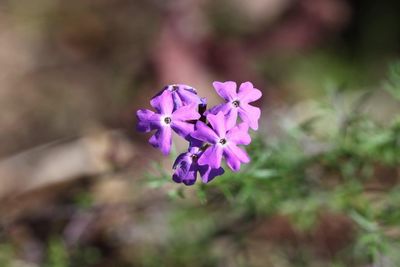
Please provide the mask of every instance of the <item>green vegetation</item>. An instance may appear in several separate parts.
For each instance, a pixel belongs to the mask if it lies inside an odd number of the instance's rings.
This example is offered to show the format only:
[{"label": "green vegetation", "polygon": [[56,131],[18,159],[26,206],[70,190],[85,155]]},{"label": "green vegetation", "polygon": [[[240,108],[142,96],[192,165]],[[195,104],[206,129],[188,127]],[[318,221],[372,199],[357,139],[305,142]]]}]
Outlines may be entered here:
[{"label": "green vegetation", "polygon": [[[268,221],[277,216],[287,218],[295,230],[298,239],[294,249],[284,242],[279,252],[288,262],[279,266],[362,266],[366,264],[376,264],[373,266],[399,266],[400,260],[397,252],[400,245],[400,235],[398,228],[400,221],[400,188],[399,183],[400,143],[400,114],[384,121],[375,121],[363,108],[366,102],[373,103],[374,98],[370,96],[381,90],[377,89],[359,96],[352,103],[348,112],[338,108],[343,106],[339,102],[343,93],[335,92],[319,104],[323,111],[316,116],[292,124],[284,129],[274,138],[257,136],[248,150],[253,162],[237,173],[228,172],[208,185],[199,185],[194,188],[180,187],[170,195],[183,197],[182,209],[173,215],[172,221],[176,234],[171,237],[171,244],[180,244],[180,256],[190,257],[185,261],[193,266],[209,266],[194,259],[199,256],[191,251],[196,250],[205,258],[227,257],[229,252],[220,255],[210,248],[217,247],[220,238],[228,238],[235,245],[232,254],[236,262],[244,262],[242,266],[251,266],[252,249],[251,241],[263,221]],[[400,98],[400,65],[394,65],[391,69],[389,80],[384,88],[395,97]],[[327,216],[327,232],[338,227],[348,227],[347,231],[338,231],[337,235],[347,235],[343,241],[338,241],[327,233],[323,240],[318,242],[317,228]],[[315,265],[315,252],[318,248],[314,241],[328,246],[324,249],[329,255],[320,257],[322,263]],[[158,180],[159,186],[170,179],[164,175],[161,179],[153,177],[151,184],[156,185]],[[196,205],[189,201],[194,189],[200,201]],[[175,246],[170,246],[170,254],[176,255]],[[267,243],[271,241],[268,236],[259,236]],[[180,264],[164,266],[185,266],[184,262]],[[321,131],[321,124],[326,128]],[[310,242],[304,240],[315,240]]]}]

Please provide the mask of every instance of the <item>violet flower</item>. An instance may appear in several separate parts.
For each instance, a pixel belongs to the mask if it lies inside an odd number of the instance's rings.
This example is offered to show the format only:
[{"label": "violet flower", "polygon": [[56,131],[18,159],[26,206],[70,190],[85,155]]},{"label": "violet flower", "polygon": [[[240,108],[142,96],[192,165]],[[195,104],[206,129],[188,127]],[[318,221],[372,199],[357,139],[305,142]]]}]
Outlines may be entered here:
[{"label": "violet flower", "polygon": [[209,147],[199,156],[198,163],[200,165],[208,165],[214,169],[220,168],[222,157],[226,159],[228,167],[237,172],[240,168],[241,163],[248,163],[250,160],[246,152],[236,145],[247,145],[252,141],[248,133],[248,124],[244,122],[230,129],[224,114],[220,111],[216,115],[212,114],[207,114],[207,119],[211,126],[211,127],[199,120],[196,124],[195,131],[190,134],[194,138],[208,143]]},{"label": "violet flower", "polygon": [[[156,111],[145,109],[137,110],[137,116],[138,120],[137,129],[142,132],[149,132],[155,130],[154,135],[149,139],[149,143],[158,148],[166,155],[170,152],[172,141],[172,130],[189,142],[188,151],[179,155],[173,165],[174,172],[172,177],[175,182],[193,186],[200,174],[203,183],[208,183],[217,176],[223,174],[224,170],[221,166],[221,162],[224,157],[229,168],[237,172],[243,163],[248,163],[250,159],[245,150],[238,145],[247,145],[252,141],[248,132],[249,128],[257,129],[260,116],[260,109],[249,104],[261,98],[261,91],[253,87],[252,83],[248,82],[242,83],[238,89],[235,82],[229,81],[227,82],[214,82],[213,85],[219,95],[223,98],[226,102],[207,111],[207,100],[198,96],[196,91],[193,87],[182,84],[168,85],[150,101],[151,105]],[[238,115],[242,122],[237,124]]]},{"label": "violet flower", "polygon": [[196,89],[188,85],[184,84],[170,84],[172,85],[167,85],[163,90],[154,97],[152,98],[155,98],[162,94],[165,91],[169,91],[171,92],[174,104],[174,109],[187,105],[192,104],[200,104],[201,102],[200,98],[197,94],[197,93]]},{"label": "violet flower", "polygon": [[199,173],[202,179],[203,183],[208,183],[217,176],[222,175],[224,172],[223,168],[212,169],[210,166],[205,165],[199,166],[197,162],[203,151],[200,147],[191,146],[188,152],[180,154],[177,158],[173,166],[173,168],[175,171],[172,177],[175,182],[179,183],[183,183],[186,185],[193,185],[197,178],[197,174]]},{"label": "violet flower", "polygon": [[200,115],[197,111],[197,104],[192,104],[183,106],[174,110],[174,105],[171,91],[165,90],[163,93],[151,100],[151,105],[155,108],[157,112],[155,112],[148,110],[138,110],[137,113],[138,122],[137,129],[143,132],[148,132],[152,130],[156,130],[155,134],[149,139],[149,143],[153,145],[155,148],[159,148],[165,155],[169,154],[172,142],[172,129],[179,135],[185,138],[189,137],[189,135],[194,129],[194,124],[187,121],[200,119]]},{"label": "violet flower", "polygon": [[208,112],[216,114],[221,110],[227,117],[227,122],[230,127],[234,126],[236,123],[238,115],[245,122],[254,130],[258,130],[258,121],[260,117],[260,109],[249,104],[261,98],[262,94],[260,90],[254,88],[252,82],[246,82],[241,84],[238,91],[236,82],[231,81],[223,82],[219,82],[215,81],[213,85],[218,95],[222,97],[226,102],[215,107]]}]

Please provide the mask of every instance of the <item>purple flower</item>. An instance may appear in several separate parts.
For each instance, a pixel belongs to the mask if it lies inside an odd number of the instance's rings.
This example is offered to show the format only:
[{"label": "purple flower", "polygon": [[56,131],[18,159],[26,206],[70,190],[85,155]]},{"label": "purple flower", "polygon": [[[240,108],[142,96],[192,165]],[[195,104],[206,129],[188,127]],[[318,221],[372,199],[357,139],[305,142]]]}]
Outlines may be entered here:
[{"label": "purple flower", "polygon": [[155,98],[162,94],[165,90],[171,92],[174,104],[174,109],[176,109],[183,106],[193,104],[200,104],[201,102],[200,98],[197,94],[197,93],[196,89],[188,85],[182,84],[170,84],[172,85],[167,85],[163,90],[154,97],[152,98]]},{"label": "purple flower", "polygon": [[174,110],[174,105],[171,91],[165,90],[162,94],[156,97],[151,100],[151,105],[156,109],[157,113],[149,110],[138,110],[137,113],[138,122],[137,129],[143,132],[148,132],[152,130],[156,130],[155,134],[149,139],[150,144],[161,150],[163,154],[167,155],[170,151],[172,140],[172,129],[179,135],[185,138],[189,137],[189,135],[194,129],[194,124],[187,121],[200,119],[200,115],[197,111],[197,104],[186,105]]},{"label": "purple flower", "polygon": [[172,177],[175,182],[179,183],[183,183],[186,185],[193,185],[197,178],[197,174],[199,173],[204,183],[208,183],[217,176],[222,175],[224,172],[223,168],[212,169],[212,168],[206,165],[200,166],[197,162],[199,158],[203,152],[200,147],[190,147],[188,152],[180,154],[177,158],[173,166],[173,168],[175,171]]},{"label": "purple flower", "polygon": [[196,124],[195,131],[190,134],[194,138],[208,143],[209,147],[199,156],[198,163],[200,165],[208,165],[214,169],[220,168],[222,157],[226,159],[228,166],[234,171],[239,171],[241,163],[248,163],[250,160],[246,152],[236,145],[247,145],[252,141],[248,133],[248,125],[244,122],[230,129],[227,120],[222,112],[218,112],[216,115],[212,114],[207,114],[207,119],[211,126],[210,127],[203,122],[199,121]]},{"label": "purple flower", "polygon": [[234,81],[220,82],[215,81],[213,85],[218,95],[222,97],[226,102],[215,107],[208,112],[216,114],[221,111],[228,117],[227,124],[231,127],[235,125],[237,120],[238,114],[244,123],[245,122],[254,130],[258,130],[258,121],[260,117],[260,109],[249,104],[261,98],[262,94],[260,90],[254,88],[252,82],[246,82],[241,84],[237,92],[237,85]]},{"label": "purple flower", "polygon": [[[238,89],[236,82],[228,81],[226,82],[214,82],[213,85],[219,95],[223,98],[226,102],[207,111],[207,102],[205,98],[200,98],[193,87],[182,84],[175,84],[169,85],[151,99],[150,104],[155,110],[142,109],[137,111],[137,129],[142,132],[156,131],[149,140],[150,144],[159,149],[165,154],[169,154],[172,143],[172,130],[189,142],[189,147],[188,151],[179,155],[173,165],[174,172],[172,177],[175,182],[193,186],[200,174],[203,183],[208,183],[217,176],[223,174],[224,170],[221,166],[222,158],[226,160],[228,167],[234,171],[238,171],[243,163],[248,163],[250,159],[245,150],[238,145],[247,145],[252,141],[248,132],[250,126],[255,131],[258,127],[258,121],[260,117],[260,109],[249,104],[259,99],[262,94],[260,90],[254,88],[251,82],[242,83]],[[238,115],[242,122],[237,125]]]}]

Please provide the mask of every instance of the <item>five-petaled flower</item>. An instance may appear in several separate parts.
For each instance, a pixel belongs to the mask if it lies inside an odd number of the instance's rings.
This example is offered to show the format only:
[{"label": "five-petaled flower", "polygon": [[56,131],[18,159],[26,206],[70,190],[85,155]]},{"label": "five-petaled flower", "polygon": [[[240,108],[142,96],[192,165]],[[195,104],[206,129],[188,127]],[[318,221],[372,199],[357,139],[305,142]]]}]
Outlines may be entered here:
[{"label": "five-petaled flower", "polygon": [[194,124],[189,122],[191,120],[196,120],[200,118],[200,115],[197,111],[197,104],[192,104],[183,106],[174,110],[173,100],[170,91],[166,90],[160,95],[152,99],[151,102],[152,107],[156,109],[157,112],[142,109],[137,111],[138,125],[137,129],[144,132],[148,132],[152,130],[156,130],[155,134],[149,139],[150,144],[159,149],[166,155],[170,152],[172,141],[172,130],[182,137],[187,138],[194,129]]},{"label": "five-petaled flower", "polygon": [[244,122],[232,128],[228,128],[227,120],[222,112],[218,112],[216,115],[212,114],[207,114],[207,121],[210,123],[211,127],[199,120],[196,124],[196,130],[190,134],[192,137],[210,144],[203,154],[199,157],[198,162],[199,165],[208,165],[212,168],[220,168],[222,157],[226,159],[228,166],[234,171],[239,171],[241,163],[248,163],[250,160],[246,152],[237,145],[247,145],[252,141],[248,133],[248,125]]},{"label": "five-petaled flower", "polygon": [[238,115],[245,122],[254,130],[258,130],[258,121],[260,117],[260,109],[249,104],[261,98],[262,94],[260,90],[256,89],[251,82],[246,82],[241,84],[238,90],[236,82],[230,81],[225,82],[214,82],[213,85],[218,95],[222,97],[226,102],[215,107],[209,112],[215,114],[221,111],[227,116],[227,121],[228,125],[235,125]]}]

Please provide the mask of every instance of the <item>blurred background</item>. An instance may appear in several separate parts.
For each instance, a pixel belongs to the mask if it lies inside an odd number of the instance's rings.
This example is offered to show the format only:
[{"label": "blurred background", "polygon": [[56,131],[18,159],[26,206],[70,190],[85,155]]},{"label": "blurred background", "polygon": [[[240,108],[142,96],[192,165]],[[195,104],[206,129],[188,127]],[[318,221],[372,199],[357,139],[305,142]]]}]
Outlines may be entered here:
[{"label": "blurred background", "polygon": [[[400,236],[400,192],[398,188],[400,141],[399,105],[396,101],[396,88],[400,88],[400,71],[387,71],[400,53],[400,2],[395,0],[378,1],[368,0],[125,0],[70,1],[52,0],[22,1],[0,0],[0,266],[60,267],[197,266],[337,266],[400,266],[397,243]],[[211,85],[214,80],[252,81],[263,93],[263,98],[256,103],[262,108],[261,130],[253,135],[256,145],[248,150],[254,161],[239,174],[229,173],[206,186],[198,185],[188,188],[170,182],[171,159],[166,159],[146,142],[149,136],[135,132],[136,109],[149,107],[149,99],[166,84],[181,83],[192,85],[212,105],[220,102]],[[383,91],[388,78],[393,90]],[[186,148],[178,144],[179,152]]]}]

